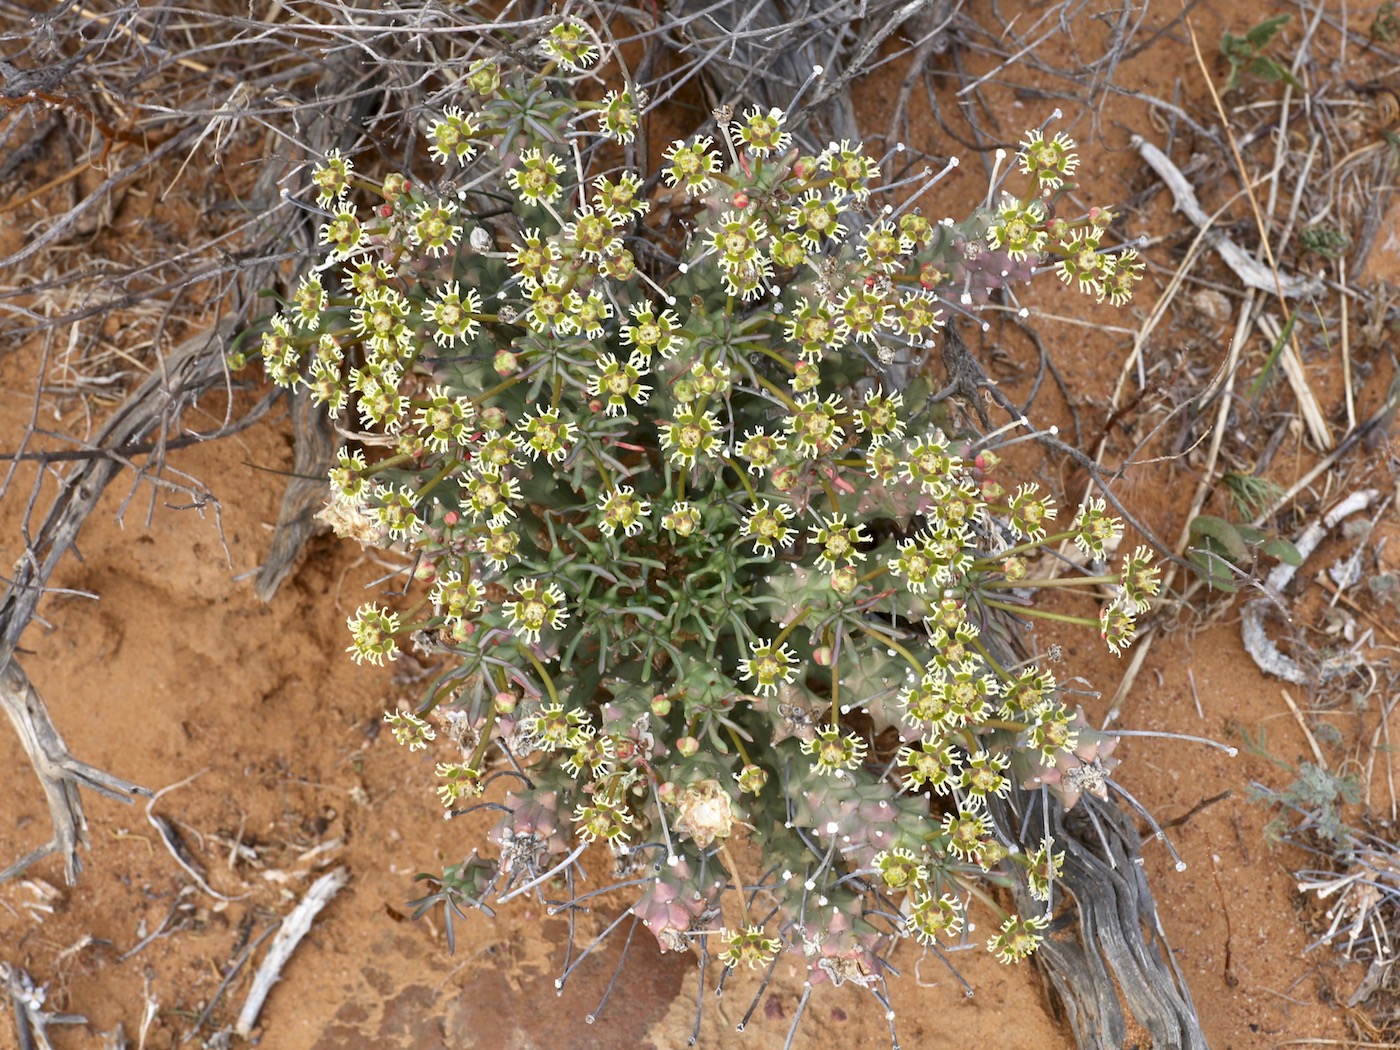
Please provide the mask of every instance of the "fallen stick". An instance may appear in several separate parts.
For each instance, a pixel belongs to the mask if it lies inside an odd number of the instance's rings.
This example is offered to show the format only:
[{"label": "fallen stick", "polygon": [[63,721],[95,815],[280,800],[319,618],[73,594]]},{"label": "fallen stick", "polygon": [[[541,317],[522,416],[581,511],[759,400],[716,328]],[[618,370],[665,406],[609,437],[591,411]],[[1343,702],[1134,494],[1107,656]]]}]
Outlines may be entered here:
[{"label": "fallen stick", "polygon": [[[1264,627],[1264,612],[1271,601],[1262,598],[1246,602],[1241,609],[1241,631],[1244,648],[1262,671],[1298,685],[1310,685],[1316,676],[1296,660],[1284,654],[1266,633]],[[1328,532],[1351,515],[1369,507],[1379,494],[1376,490],[1362,490],[1351,494],[1334,506],[1321,521],[1310,523],[1293,543],[1300,557],[1297,567],[1282,561],[1270,571],[1264,586],[1270,593],[1278,593],[1291,582],[1303,562],[1314,552]]]},{"label": "fallen stick", "polygon": [[88,1024],[87,1018],[80,1015],[57,1014],[44,1012],[46,989],[34,983],[29,974],[23,970],[0,961],[0,988],[9,993],[11,1005],[14,1013],[19,1050],[53,1050],[47,1032],[48,1026],[54,1024]]},{"label": "fallen stick", "polygon": [[[1245,285],[1272,294],[1277,292],[1289,298],[1320,294],[1324,286],[1320,279],[1279,273],[1276,283],[1272,272],[1224,234],[1214,232],[1207,235],[1210,242],[1222,259]],[[1176,208],[1198,227],[1205,228],[1210,220],[1199,202],[1193,188],[1180,170],[1158,147],[1135,134],[1130,141],[1145,161],[1168,187],[1175,201]]]},{"label": "fallen stick", "polygon": [[149,790],[107,773],[79,760],[72,755],[50,716],[46,705],[12,655],[0,669],[0,707],[8,716],[32,764],[46,797],[53,827],[51,839],[0,871],[0,883],[19,875],[37,861],[57,852],[64,859],[66,882],[73,886],[81,867],[78,849],[88,843],[87,826],[78,789],[84,787],[110,798],[130,804],[137,795],[150,795]]},{"label": "fallen stick", "polygon": [[242,1038],[248,1038],[271,989],[280,978],[281,972],[299,943],[309,930],[315,917],[348,882],[348,873],[346,867],[338,867],[317,879],[297,906],[284,920],[255,975],[249,993],[235,1025],[235,1033]]},{"label": "fallen stick", "polygon": [[171,823],[153,812],[153,807],[166,793],[188,785],[210,770],[206,768],[151,795],[146,807],[146,816],[148,821],[158,832],[165,846],[177,863],[195,882],[201,890],[220,901],[229,903],[246,898],[246,893],[238,897],[229,897],[213,889],[194,865],[193,861],[176,837]]}]

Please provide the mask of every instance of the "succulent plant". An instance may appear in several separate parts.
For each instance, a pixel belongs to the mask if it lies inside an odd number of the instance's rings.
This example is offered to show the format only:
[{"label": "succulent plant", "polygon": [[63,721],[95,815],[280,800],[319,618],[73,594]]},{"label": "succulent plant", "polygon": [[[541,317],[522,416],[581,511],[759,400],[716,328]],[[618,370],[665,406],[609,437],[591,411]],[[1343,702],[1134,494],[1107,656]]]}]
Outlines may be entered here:
[{"label": "succulent plant", "polygon": [[[364,604],[348,622],[354,659],[383,664],[408,644],[436,659],[439,670],[415,711],[387,715],[402,743],[458,749],[437,767],[443,803],[504,811],[489,839],[498,852],[448,869],[419,909],[551,893],[593,843],[637,896],[629,909],[665,951],[691,949],[726,966],[770,966],[781,951],[805,960],[809,984],[855,982],[882,996],[886,953],[901,939],[960,944],[973,905],[996,915],[989,949],[1008,962],[1032,953],[1049,917],[1006,915],[989,890],[1018,869],[1049,898],[1061,854],[1049,840],[1026,852],[986,805],[1016,783],[1053,792],[1067,806],[1103,787],[1115,739],[1090,730],[1045,668],[996,660],[986,638],[1041,585],[1070,586],[1102,600],[1096,624],[1117,653],[1158,588],[1149,552],[1137,548],[1121,568],[1052,582],[1029,575],[1041,548],[1072,540],[1090,562],[1107,561],[1122,527],[1093,501],[1057,531],[1054,502],[1034,484],[1015,483],[988,440],[955,428],[924,366],[948,320],[1046,271],[1101,300],[1125,302],[1142,269],[1132,249],[1105,249],[1110,212],[1065,215],[1076,161],[1068,136],[1029,131],[1012,170],[994,178],[984,205],[956,222],[915,207],[945,172],[916,175],[919,191],[902,200],[877,182],[888,161],[847,140],[809,151],[793,140],[784,109],[716,110],[711,133],[671,142],[653,176],[624,167],[648,100],[624,79],[597,100],[582,96],[583,70],[611,72],[609,48],[585,21],[564,17],[528,51],[479,60],[461,86],[464,97],[425,123],[429,175],[357,173],[350,158],[332,153],[312,172],[325,254],[263,333],[259,355],[272,382],[308,392],[354,439],[331,473],[326,521],[341,534],[403,554],[416,584],[404,599]],[[475,802],[497,775],[517,782],[501,801]]]}]

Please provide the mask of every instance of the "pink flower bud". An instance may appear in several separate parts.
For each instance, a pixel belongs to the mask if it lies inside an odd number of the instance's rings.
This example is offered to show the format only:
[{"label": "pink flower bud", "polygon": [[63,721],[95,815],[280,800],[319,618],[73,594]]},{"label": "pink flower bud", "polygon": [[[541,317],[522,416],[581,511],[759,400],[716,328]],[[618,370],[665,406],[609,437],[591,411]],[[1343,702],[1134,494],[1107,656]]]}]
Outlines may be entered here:
[{"label": "pink flower bud", "polygon": [[831,586],[839,594],[846,596],[850,595],[855,589],[859,581],[856,571],[851,566],[843,566],[834,571],[831,578]]}]

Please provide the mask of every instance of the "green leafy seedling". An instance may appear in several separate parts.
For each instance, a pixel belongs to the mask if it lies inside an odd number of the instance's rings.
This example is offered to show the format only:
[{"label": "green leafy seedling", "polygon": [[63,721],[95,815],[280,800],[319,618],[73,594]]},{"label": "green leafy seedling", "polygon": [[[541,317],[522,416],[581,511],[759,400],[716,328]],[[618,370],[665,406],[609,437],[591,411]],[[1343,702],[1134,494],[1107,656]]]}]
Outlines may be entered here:
[{"label": "green leafy seedling", "polygon": [[1370,38],[1380,43],[1392,43],[1400,38],[1400,18],[1396,13],[1396,6],[1393,0],[1386,0],[1378,9],[1369,31]]},{"label": "green leafy seedling", "polygon": [[1269,82],[1284,82],[1302,91],[1303,86],[1284,65],[1263,53],[1278,33],[1290,20],[1291,15],[1283,14],[1263,21],[1239,37],[1227,31],[1222,34],[1220,49],[1231,67],[1225,90],[1231,91],[1239,88],[1244,74]]},{"label": "green leafy seedling", "polygon": [[1237,511],[1241,517],[1253,516],[1262,512],[1283,494],[1283,488],[1272,480],[1255,474],[1232,471],[1222,473],[1221,481],[1230,492]]},{"label": "green leafy seedling", "polygon": [[1330,260],[1336,260],[1345,254],[1351,243],[1350,237],[1344,229],[1325,223],[1318,223],[1306,227],[1297,234],[1298,244],[1303,250]]},{"label": "green leafy seedling", "polygon": [[1189,560],[1199,568],[1211,588],[1233,593],[1239,589],[1234,567],[1247,556],[1247,548],[1236,527],[1224,519],[1210,515],[1200,515],[1192,520],[1190,527],[1191,544],[1187,551]]},{"label": "green leafy seedling", "polygon": [[1212,588],[1232,593],[1238,590],[1243,573],[1239,566],[1251,560],[1252,553],[1257,551],[1294,566],[1301,564],[1301,555],[1292,543],[1265,530],[1244,524],[1234,524],[1213,515],[1199,515],[1190,522],[1190,544],[1187,551],[1188,559],[1199,568],[1203,576]]}]

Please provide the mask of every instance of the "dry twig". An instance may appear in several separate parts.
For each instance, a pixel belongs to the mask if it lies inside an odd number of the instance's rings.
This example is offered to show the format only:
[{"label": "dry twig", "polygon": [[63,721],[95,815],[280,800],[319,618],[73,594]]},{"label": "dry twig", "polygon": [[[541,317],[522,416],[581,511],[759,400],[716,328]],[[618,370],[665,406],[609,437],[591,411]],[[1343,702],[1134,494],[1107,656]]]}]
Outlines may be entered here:
[{"label": "dry twig", "polygon": [[315,917],[348,882],[348,870],[338,866],[316,880],[296,907],[284,920],[255,975],[249,993],[235,1025],[235,1032],[242,1038],[249,1038],[265,1000],[297,946],[309,930]]},{"label": "dry twig", "polygon": [[[1278,290],[1285,296],[1293,298],[1319,294],[1324,288],[1319,279],[1280,274],[1276,285],[1273,272],[1248,255],[1241,247],[1223,233],[1217,231],[1207,235],[1212,246],[1245,286],[1267,292]],[[1172,193],[1178,209],[1199,228],[1207,229],[1211,220],[1199,203],[1194,190],[1175,164],[1158,147],[1135,134],[1131,140],[1134,147]]]},{"label": "dry twig", "polygon": [[0,961],[0,986],[8,992],[15,1019],[19,1050],[54,1050],[46,1032],[50,1024],[87,1024],[87,1018],[80,1015],[46,1013],[43,1009],[46,996],[45,989],[34,982],[27,972]]},{"label": "dry twig", "polygon": [[[1245,603],[1241,610],[1241,628],[1244,647],[1262,671],[1296,684],[1307,685],[1314,681],[1315,675],[1294,659],[1282,653],[1264,631],[1264,615],[1271,601],[1265,597]],[[1374,489],[1353,493],[1333,507],[1320,521],[1309,524],[1294,542],[1301,562],[1311,555],[1328,532],[1350,515],[1366,509],[1378,495]],[[1299,567],[1281,562],[1270,571],[1265,583],[1267,590],[1278,594],[1290,583]]]}]

